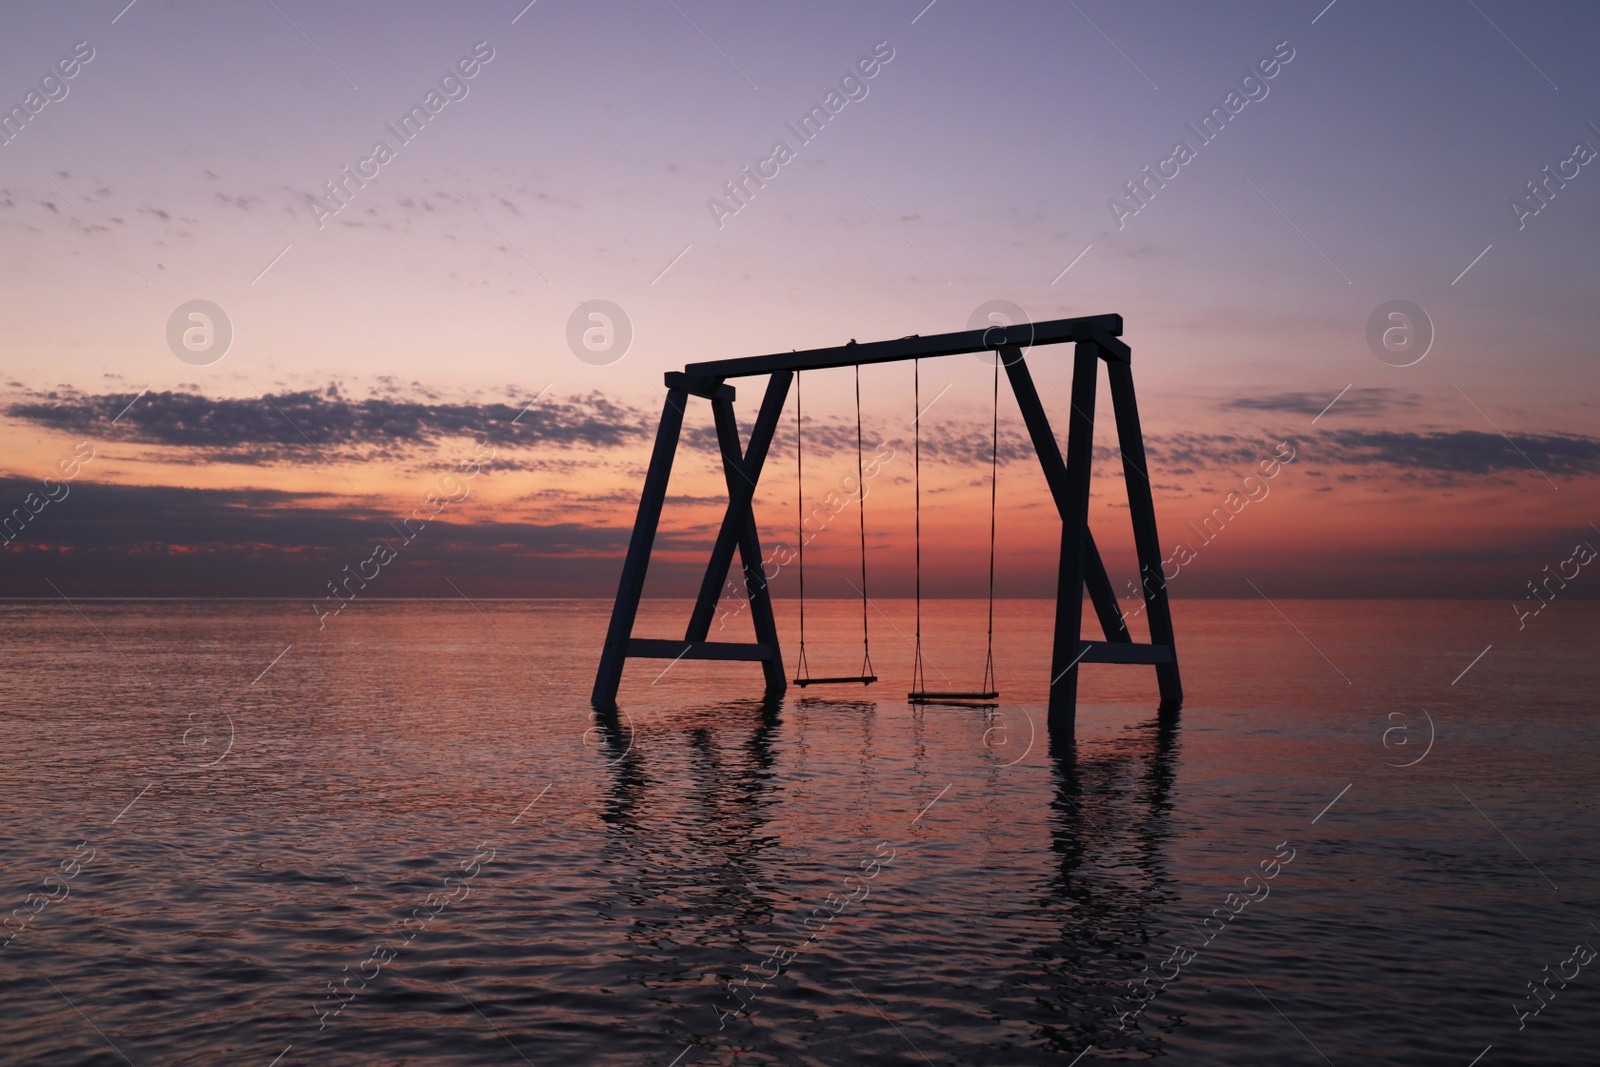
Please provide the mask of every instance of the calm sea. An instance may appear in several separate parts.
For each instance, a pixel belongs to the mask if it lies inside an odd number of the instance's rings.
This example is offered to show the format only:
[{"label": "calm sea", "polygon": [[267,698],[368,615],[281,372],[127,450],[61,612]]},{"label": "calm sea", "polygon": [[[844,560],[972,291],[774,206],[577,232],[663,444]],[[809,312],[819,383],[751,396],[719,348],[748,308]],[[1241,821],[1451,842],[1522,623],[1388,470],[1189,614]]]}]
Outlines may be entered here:
[{"label": "calm sea", "polygon": [[[32,1064],[893,1064],[1064,1064],[1167,1057],[1180,1064],[1579,1064],[1600,1062],[1600,865],[1596,788],[1599,603],[1555,602],[1521,628],[1508,602],[1178,602],[1176,615],[1187,704],[1174,722],[1158,723],[1150,667],[1085,666],[1077,745],[1052,755],[1043,734],[1051,604],[1010,601],[996,608],[999,709],[908,707],[913,605],[880,602],[869,619],[878,685],[797,690],[766,706],[753,665],[634,661],[614,721],[597,721],[586,702],[609,606],[600,602],[357,602],[320,630],[306,605],[277,602],[14,602],[0,607],[0,910],[10,915],[0,956],[0,1060]],[[977,686],[984,658],[982,602],[939,602],[923,609],[929,685]],[[809,604],[807,656],[817,674],[860,668],[859,604]],[[638,635],[680,637],[686,604],[646,602]],[[781,604],[787,657],[795,658],[793,604]]]}]

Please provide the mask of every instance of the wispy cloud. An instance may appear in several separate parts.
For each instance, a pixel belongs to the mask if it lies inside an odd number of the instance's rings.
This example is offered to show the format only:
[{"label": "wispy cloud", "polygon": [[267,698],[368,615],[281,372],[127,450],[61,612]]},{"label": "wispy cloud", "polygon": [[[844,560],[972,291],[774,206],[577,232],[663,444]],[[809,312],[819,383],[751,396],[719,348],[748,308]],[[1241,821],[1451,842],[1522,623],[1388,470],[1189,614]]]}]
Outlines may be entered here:
[{"label": "wispy cloud", "polygon": [[[318,390],[285,391],[262,397],[210,398],[191,392],[149,392],[128,408],[136,393],[26,392],[0,410],[13,419],[69,434],[166,450],[144,458],[186,467],[199,463],[271,464],[317,462],[314,449],[340,449],[359,461],[423,459],[451,439],[487,436],[506,452],[496,464],[507,469],[577,470],[607,452],[626,457],[648,446],[655,428],[656,413],[595,393],[564,398],[548,396],[526,412],[515,403],[376,395],[353,399],[337,384]],[[1305,434],[1291,434],[1309,464],[1352,471],[1381,467],[1457,480],[1475,476],[1516,477],[1532,463],[1554,474],[1600,474],[1600,438],[1571,434],[1511,434],[1515,447],[1498,434],[1474,429],[1399,430],[1308,427]],[[1145,438],[1152,475],[1169,478],[1251,466],[1270,453],[1281,436],[1265,429],[1232,432],[1150,433]],[[986,468],[991,456],[990,420],[956,415],[921,427],[923,463]],[[855,419],[832,415],[805,421],[806,457],[826,460],[855,452]],[[1340,401],[1341,418],[1409,411],[1420,403],[1414,394],[1399,390],[1351,389]],[[1316,415],[1328,402],[1321,393],[1288,392],[1225,400],[1224,409]],[[997,449],[999,464],[1035,463],[1032,445],[1019,426],[1001,424]],[[907,426],[869,424],[863,430],[863,447],[869,455],[883,442],[909,461],[911,445]],[[1095,455],[1099,473],[1121,469],[1113,430],[1097,432]],[[792,422],[784,424],[772,445],[773,461],[790,462],[795,442]],[[715,436],[685,428],[683,448],[715,455]]]},{"label": "wispy cloud", "polygon": [[[1241,410],[1290,413],[1315,416],[1323,412],[1334,395],[1334,390],[1326,394],[1298,391],[1231,398],[1220,405],[1223,410]],[[1351,388],[1340,397],[1340,416],[1362,416],[1386,414],[1421,407],[1421,399],[1417,394],[1407,391],[1379,388]]]},{"label": "wispy cloud", "polygon": [[1530,458],[1540,469],[1554,473],[1584,475],[1600,473],[1600,439],[1575,435],[1514,435],[1515,448],[1500,434],[1470,430],[1415,432],[1372,430],[1334,430],[1308,438],[1307,457],[1318,462],[1354,466],[1382,465],[1449,475],[1494,475],[1527,473]]},{"label": "wispy cloud", "polygon": [[[89,595],[271,595],[321,597],[323,584],[345,565],[368,556],[377,542],[398,540],[392,522],[405,513],[380,504],[331,498],[318,492],[117,485],[79,480],[72,484],[69,501],[42,514],[6,551],[11,564],[0,577],[0,595],[48,595],[40,574],[61,573]],[[557,510],[549,521],[502,520],[469,515],[429,521],[385,595],[440,595],[435,576],[445,570],[478,590],[531,593],[569,581],[591,592],[614,578],[615,562],[629,539],[626,521],[580,521]],[[0,500],[19,500],[38,485],[29,479],[0,478]],[[664,529],[657,541],[669,552],[700,544]]]},{"label": "wispy cloud", "polygon": [[498,445],[615,448],[648,438],[652,419],[639,409],[594,394],[564,399],[548,398],[526,413],[515,404],[414,401],[384,397],[346,399],[335,386],[322,391],[290,391],[259,398],[211,398],[188,392],[150,392],[125,416],[111,425],[130,397],[123,394],[33,394],[5,406],[9,417],[62,432],[146,445],[201,450],[221,462],[270,463],[298,458],[309,442],[316,446],[381,450],[385,456],[406,455],[431,448],[446,439],[488,434]]}]

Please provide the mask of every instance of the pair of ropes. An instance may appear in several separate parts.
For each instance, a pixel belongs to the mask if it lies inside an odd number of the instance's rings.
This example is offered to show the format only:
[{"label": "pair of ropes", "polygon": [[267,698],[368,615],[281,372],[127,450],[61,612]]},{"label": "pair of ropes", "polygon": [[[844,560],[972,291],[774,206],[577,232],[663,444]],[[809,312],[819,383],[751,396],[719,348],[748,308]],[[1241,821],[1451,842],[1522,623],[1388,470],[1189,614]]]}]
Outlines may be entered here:
[{"label": "pair of ropes", "polygon": [[868,607],[865,507],[866,489],[862,456],[862,426],[859,364],[855,368],[855,384],[857,487],[862,616],[863,660],[860,675],[851,676],[811,677],[806,658],[805,571],[804,545],[809,538],[804,523],[803,441],[801,375],[796,373],[796,455],[797,487],[796,491],[798,555],[800,647],[795,683],[801,687],[817,684],[856,683],[866,685],[878,681],[871,662]]},{"label": "pair of ropes", "polygon": [[[993,661],[995,566],[996,550],[998,408],[1000,358],[995,359],[991,430],[991,475],[987,622],[985,667],[981,688],[971,691],[934,691],[927,688],[924,676],[922,597],[920,420],[924,412],[920,403],[920,361],[914,361],[914,391],[915,585],[916,625],[912,685],[907,700],[912,703],[966,703],[998,700]],[[811,534],[805,529],[803,463],[803,415],[799,373],[796,377],[796,454],[800,648],[795,685],[802,687],[820,684],[872,684],[878,680],[871,663],[868,595],[862,421],[859,364],[855,368],[855,393],[858,519],[862,617],[863,661],[860,675],[811,677],[806,656],[805,542]]]}]

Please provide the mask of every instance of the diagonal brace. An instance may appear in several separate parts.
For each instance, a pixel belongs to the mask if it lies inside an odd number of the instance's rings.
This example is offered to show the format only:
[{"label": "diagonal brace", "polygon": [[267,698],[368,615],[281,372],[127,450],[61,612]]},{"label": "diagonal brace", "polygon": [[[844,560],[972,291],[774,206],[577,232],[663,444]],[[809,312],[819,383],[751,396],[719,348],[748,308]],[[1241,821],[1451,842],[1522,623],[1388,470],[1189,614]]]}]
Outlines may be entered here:
[{"label": "diagonal brace", "polygon": [[752,431],[747,451],[741,457],[737,428],[731,404],[713,400],[713,405],[729,500],[684,639],[689,641],[705,641],[730,567],[735,546],[740,548],[746,586],[758,628],[758,640],[776,645],[776,635],[759,634],[763,617],[771,619],[771,610],[752,510],[753,496],[794,376],[791,371],[773,373]]}]

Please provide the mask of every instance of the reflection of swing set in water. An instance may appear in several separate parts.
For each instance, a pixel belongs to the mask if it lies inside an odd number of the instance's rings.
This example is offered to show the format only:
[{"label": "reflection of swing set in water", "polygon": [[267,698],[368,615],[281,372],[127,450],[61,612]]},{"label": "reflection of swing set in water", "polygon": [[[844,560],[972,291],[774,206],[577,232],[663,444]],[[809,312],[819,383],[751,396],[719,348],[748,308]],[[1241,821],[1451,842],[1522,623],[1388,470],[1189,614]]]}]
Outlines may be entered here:
[{"label": "reflection of swing set in water", "polygon": [[[1120,341],[1122,317],[1105,315],[840,347],[693,364],[665,376],[667,395],[591,699],[600,708],[614,706],[624,664],[628,657],[760,661],[769,695],[782,692],[787,686],[752,507],[753,496],[792,382],[797,392],[797,481],[804,478],[797,374],[803,370],[856,367],[858,491],[862,497],[859,366],[991,350],[996,357],[991,450],[991,508],[988,647],[983,684],[976,691],[929,692],[922,677],[921,616],[920,425],[916,437],[918,633],[910,702],[991,703],[998,699],[993,670],[993,610],[999,371],[1003,365],[1063,523],[1049,702],[1051,732],[1071,733],[1075,712],[1078,665],[1082,662],[1149,664],[1155,666],[1163,711],[1176,710],[1182,700],[1173,635],[1127,346]],[[691,394],[711,401],[729,500],[683,641],[631,636],[687,401]],[[1151,637],[1150,643],[1133,643],[1087,523],[1094,410],[1100,360],[1106,364]],[[1075,343],[1067,451],[1063,458],[1024,359],[1023,347]],[[741,557],[756,636],[755,644],[706,640],[735,549]],[[875,683],[868,639],[864,499],[860,514],[863,617],[863,666],[859,676],[810,677],[805,655],[803,542],[800,549],[801,648],[795,685]],[[740,441],[728,378],[769,374],[767,389],[746,448]],[[1082,598],[1086,588],[1105,636],[1103,641],[1081,640]],[[914,376],[914,404],[920,405],[920,375]]]},{"label": "reflection of swing set in water", "polygon": [[[989,710],[933,726],[920,709],[891,737],[875,732],[875,704],[816,699],[796,701],[793,714],[780,717],[785,701],[771,694],[766,698],[685,705],[636,745],[636,724],[619,711],[600,709],[595,716],[594,755],[608,771],[603,835],[621,847],[610,853],[638,906],[607,909],[605,918],[656,959],[699,958],[704,930],[722,931],[786,909],[794,898],[775,891],[811,866],[773,826],[831,816],[808,803],[797,813],[786,782],[808,781],[818,765],[835,785],[827,795],[841,801],[859,784],[862,802],[893,808],[893,798],[876,795],[873,768],[884,754],[905,758],[912,779],[921,781],[934,760],[948,768],[949,753],[930,754],[929,729],[977,740],[980,772],[964,776],[961,796],[976,819],[948,824],[943,832],[988,849],[1021,849],[995,871],[958,874],[930,907],[916,900],[912,920],[883,925],[884,954],[904,962],[948,951],[945,962],[990,975],[963,1005],[997,1039],[1013,1040],[1015,1023],[1034,1030],[1033,1047],[1072,1059],[1086,1043],[1152,1056],[1161,1053],[1171,1026],[1122,1028],[1137,957],[1149,954],[1178,898],[1167,854],[1179,757],[1176,717],[1164,716],[1082,753],[1073,745],[1054,746],[1037,783],[1047,804],[1043,822],[1027,821],[1009,844],[992,836],[992,827],[1004,825],[1014,793],[998,772],[1026,758],[1035,738],[1010,711]],[[807,1011],[790,1021],[804,1046],[821,1056],[839,1042],[839,1059],[861,1060],[863,1040],[899,1041],[891,1034],[841,1036],[836,1017]],[[675,915],[650,904],[679,892],[687,875],[710,887],[690,914]],[[814,960],[813,978],[822,988],[843,987],[850,961],[830,955]],[[976,897],[1004,902],[990,915],[960,904]],[[966,1031],[975,1055],[989,1036]],[[898,1055],[888,1043],[869,1052]],[[811,728],[820,728],[826,739],[809,741]]]}]

